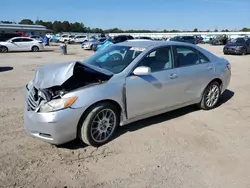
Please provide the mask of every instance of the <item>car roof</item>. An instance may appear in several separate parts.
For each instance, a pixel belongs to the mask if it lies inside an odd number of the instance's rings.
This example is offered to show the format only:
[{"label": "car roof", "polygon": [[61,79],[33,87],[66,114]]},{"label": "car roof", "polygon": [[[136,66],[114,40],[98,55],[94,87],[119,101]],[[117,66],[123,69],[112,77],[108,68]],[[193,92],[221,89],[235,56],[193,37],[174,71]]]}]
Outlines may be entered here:
[{"label": "car roof", "polygon": [[120,45],[132,47],[140,47],[145,48],[154,47],[158,47],[170,45],[179,45],[190,46],[194,47],[195,45],[187,43],[182,42],[170,41],[154,41],[150,40],[146,41],[130,40],[128,41],[127,41],[120,43],[115,44],[115,45],[120,46]]},{"label": "car roof", "polygon": [[27,39],[31,39],[33,38],[23,37],[15,37],[11,38],[12,40],[15,39],[24,39],[29,38]]}]

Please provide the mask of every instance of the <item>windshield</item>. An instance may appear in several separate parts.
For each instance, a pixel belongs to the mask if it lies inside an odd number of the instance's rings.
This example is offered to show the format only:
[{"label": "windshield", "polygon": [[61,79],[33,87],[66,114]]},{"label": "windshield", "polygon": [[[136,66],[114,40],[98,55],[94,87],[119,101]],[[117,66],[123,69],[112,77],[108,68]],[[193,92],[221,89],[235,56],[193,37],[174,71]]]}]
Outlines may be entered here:
[{"label": "windshield", "polygon": [[115,74],[119,73],[125,69],[141,52],[145,50],[144,48],[140,48],[125,46],[120,46],[112,45],[108,47],[107,47],[99,52],[96,53],[88,59],[84,61],[83,62],[83,63],[93,65],[99,67],[100,67],[114,73]]},{"label": "windshield", "polygon": [[235,43],[245,43],[245,39],[243,38],[235,38],[237,39],[233,39],[232,42]]}]

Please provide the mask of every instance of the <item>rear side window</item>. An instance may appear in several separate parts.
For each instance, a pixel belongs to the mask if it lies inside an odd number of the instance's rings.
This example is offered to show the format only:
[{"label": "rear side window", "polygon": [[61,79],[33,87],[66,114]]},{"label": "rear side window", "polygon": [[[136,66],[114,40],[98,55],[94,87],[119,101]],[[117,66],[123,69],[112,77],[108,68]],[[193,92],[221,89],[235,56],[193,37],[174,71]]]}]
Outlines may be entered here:
[{"label": "rear side window", "polygon": [[205,55],[198,51],[200,63],[206,63],[211,62],[209,60]]},{"label": "rear side window", "polygon": [[198,54],[196,49],[192,48],[193,47],[183,46],[175,46],[174,50],[175,52],[175,62],[176,62],[178,67],[182,67],[195,65],[200,63]]}]

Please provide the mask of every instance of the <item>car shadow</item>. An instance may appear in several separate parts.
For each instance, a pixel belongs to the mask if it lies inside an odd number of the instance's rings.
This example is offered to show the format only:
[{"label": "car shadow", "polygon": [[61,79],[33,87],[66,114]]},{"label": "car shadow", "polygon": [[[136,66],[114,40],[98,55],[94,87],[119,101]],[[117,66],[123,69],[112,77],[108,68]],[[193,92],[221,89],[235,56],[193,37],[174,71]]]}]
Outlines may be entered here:
[{"label": "car shadow", "polygon": [[[159,123],[166,122],[173,119],[186,115],[193,112],[201,110],[197,107],[198,106],[192,105],[190,106],[189,106],[165,113],[155,116],[145,119],[135,122],[119,127],[118,128],[116,133],[111,141],[116,139],[126,133],[136,131]],[[88,146],[78,139],[75,140],[70,142],[56,147],[60,148],[63,148],[73,150],[84,148]],[[224,104],[230,100],[234,95],[234,91],[226,90],[221,96],[220,103],[219,101],[218,107]]]},{"label": "car shadow", "polygon": [[[183,116],[193,112],[201,110],[195,105],[191,105],[191,106],[184,107],[179,109],[162,114],[152,117],[142,120],[136,122],[120,127],[119,128],[114,138],[115,139],[120,136],[126,133],[127,132],[131,132],[136,131],[140,129],[163,122],[164,122]],[[229,101],[234,95],[234,92],[230,91],[231,90],[226,90],[221,96],[220,100],[217,107],[218,107]]]},{"label": "car shadow", "polygon": [[13,67],[12,67],[6,66],[8,67],[0,67],[0,72],[4,72],[8,71],[13,70]]}]

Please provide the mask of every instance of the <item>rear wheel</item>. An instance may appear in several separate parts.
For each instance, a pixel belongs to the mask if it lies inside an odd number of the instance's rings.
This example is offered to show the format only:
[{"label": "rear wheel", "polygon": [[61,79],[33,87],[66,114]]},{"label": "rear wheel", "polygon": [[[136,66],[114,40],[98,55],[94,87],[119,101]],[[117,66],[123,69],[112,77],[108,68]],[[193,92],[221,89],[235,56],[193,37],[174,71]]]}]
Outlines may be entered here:
[{"label": "rear wheel", "polygon": [[32,49],[33,52],[38,52],[39,51],[39,47],[37,46],[33,46]]},{"label": "rear wheel", "polygon": [[84,119],[80,121],[78,132],[78,134],[81,140],[85,143],[92,146],[97,147],[102,145],[108,142],[113,135],[116,129],[120,122],[119,113],[118,109],[113,105],[109,103],[99,103],[91,108],[88,113]]},{"label": "rear wheel", "polygon": [[215,108],[217,106],[220,96],[221,92],[220,85],[218,82],[212,82],[212,83],[208,85],[204,91],[201,102],[200,102],[199,106],[201,109],[208,110]]}]

